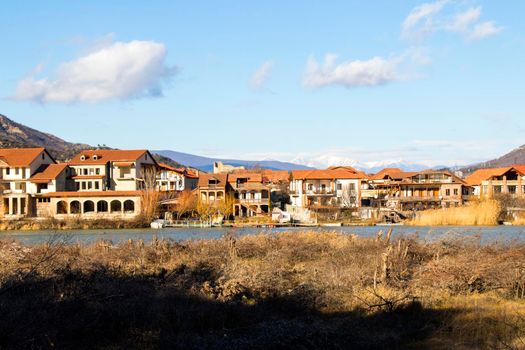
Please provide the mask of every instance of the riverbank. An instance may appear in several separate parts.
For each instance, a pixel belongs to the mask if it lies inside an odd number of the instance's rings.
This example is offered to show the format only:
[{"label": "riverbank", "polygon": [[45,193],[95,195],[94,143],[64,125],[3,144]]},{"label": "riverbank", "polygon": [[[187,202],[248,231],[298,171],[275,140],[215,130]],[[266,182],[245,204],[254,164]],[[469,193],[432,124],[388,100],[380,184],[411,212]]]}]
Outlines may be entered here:
[{"label": "riverbank", "polygon": [[150,221],[140,217],[138,218],[125,220],[111,219],[85,219],[75,218],[60,220],[52,218],[36,219],[5,220],[0,222],[0,231],[11,231],[15,230],[26,231],[55,230],[61,231],[68,230],[78,230],[82,229],[86,230],[93,229],[125,229],[146,228],[150,227]]},{"label": "riverbank", "polygon": [[427,348],[518,348],[525,340],[525,271],[525,244],[479,246],[475,241],[459,238],[449,238],[430,243],[405,237],[394,238],[387,232],[367,238],[340,234],[303,231],[238,237],[228,233],[223,239],[179,242],[155,239],[148,243],[138,240],[113,245],[106,240],[84,245],[63,245],[52,239],[46,244],[27,247],[14,241],[0,240],[0,347],[47,348],[237,348]]}]

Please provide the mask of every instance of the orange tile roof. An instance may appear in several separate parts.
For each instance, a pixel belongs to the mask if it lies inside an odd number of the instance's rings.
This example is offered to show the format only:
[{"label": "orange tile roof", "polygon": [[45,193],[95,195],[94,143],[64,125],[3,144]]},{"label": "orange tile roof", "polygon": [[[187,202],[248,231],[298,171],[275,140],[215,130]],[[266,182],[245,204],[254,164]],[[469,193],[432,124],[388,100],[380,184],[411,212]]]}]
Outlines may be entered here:
[{"label": "orange tile roof", "polygon": [[261,182],[263,181],[263,177],[261,173],[251,172],[242,172],[238,173],[233,173],[229,174],[228,178],[228,182],[233,183],[234,183],[240,178],[247,178],[248,183],[249,182]]},{"label": "orange tile roof", "polygon": [[515,164],[517,165],[512,165],[513,168],[524,174],[525,174],[525,164]]},{"label": "orange tile roof", "polygon": [[219,174],[202,174],[199,178],[198,187],[206,187],[210,186],[208,180],[213,178],[218,180],[218,184],[216,186],[222,187],[226,186],[228,178],[228,174],[226,173],[221,173]]},{"label": "orange tile roof", "polygon": [[8,165],[12,167],[27,167],[43,152],[48,152],[43,148],[4,148],[0,150],[0,159]]},{"label": "orange tile roof", "polygon": [[472,186],[476,185],[480,185],[482,181],[487,180],[495,176],[501,176],[506,173],[510,170],[514,169],[519,173],[523,175],[522,172],[512,167],[502,167],[498,168],[489,168],[479,169],[474,172],[468,176],[467,176],[465,180],[468,184]]},{"label": "orange tile roof", "polygon": [[262,170],[262,175],[267,178],[269,182],[275,183],[284,182],[288,182],[290,177],[290,172],[286,170],[268,170],[264,169],[266,170]]},{"label": "orange tile roof", "polygon": [[42,195],[45,197],[50,197],[48,198],[57,197],[79,197],[77,198],[86,197],[123,197],[140,196],[142,192],[140,191],[67,191],[63,192],[50,192]]},{"label": "orange tile roof", "polygon": [[[70,162],[70,164],[75,165],[89,164],[96,165],[101,165],[105,164],[109,161],[118,162],[131,161],[135,161],[144,155],[147,151],[148,154],[150,152],[146,150],[85,150],[78,153]],[[85,156],[86,160],[81,160],[81,156]],[[98,159],[92,159],[96,155]],[[155,159],[150,155],[153,160]]]},{"label": "orange tile roof", "polygon": [[158,163],[159,167],[168,170],[173,171],[178,173],[183,174],[185,170],[184,168],[176,168],[169,165],[165,163]]},{"label": "orange tile roof", "polygon": [[401,180],[401,179],[412,176],[418,173],[414,172],[408,172],[404,171],[399,168],[385,168],[380,171],[374,175],[370,176],[370,180],[379,180],[383,179],[387,176],[393,179]]},{"label": "orange tile roof", "polygon": [[190,178],[198,179],[199,178],[199,174],[196,172],[192,170],[188,169],[186,169],[185,176],[189,178]]},{"label": "orange tile roof", "polygon": [[55,179],[67,168],[68,164],[66,163],[62,163],[58,164],[48,164],[40,166],[30,179],[31,182],[36,183],[46,183],[51,181]]}]

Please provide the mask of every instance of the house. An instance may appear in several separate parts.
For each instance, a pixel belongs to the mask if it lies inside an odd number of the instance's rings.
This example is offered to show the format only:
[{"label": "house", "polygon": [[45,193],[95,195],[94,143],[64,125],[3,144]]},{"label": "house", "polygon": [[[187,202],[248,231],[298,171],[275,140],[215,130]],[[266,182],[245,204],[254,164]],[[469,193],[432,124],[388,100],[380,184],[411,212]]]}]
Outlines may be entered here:
[{"label": "house", "polygon": [[87,218],[114,217],[131,218],[137,216],[141,211],[141,199],[145,189],[155,189],[157,163],[148,150],[84,150],[77,154],[68,164],[70,170],[66,182],[66,189],[45,193],[41,195],[48,200],[47,205],[43,202],[39,212],[47,211],[48,215],[61,218],[73,215]]},{"label": "house", "polygon": [[314,207],[339,208],[355,208],[360,206],[361,198],[361,190],[365,174],[350,167],[333,167],[322,170],[294,170],[291,172],[290,189],[290,194],[292,206],[305,208]]},{"label": "house", "polygon": [[36,216],[36,203],[38,195],[46,191],[53,190],[57,188],[62,189],[64,184],[62,180],[64,180],[63,174],[64,168],[62,165],[56,165],[56,162],[50,154],[43,148],[12,148],[8,149],[0,149],[0,180],[2,196],[2,215],[6,218],[13,219],[28,216]]},{"label": "house", "polygon": [[271,188],[267,179],[260,173],[242,172],[244,173],[234,173],[228,175],[228,182],[234,194],[234,216],[241,217],[247,217],[261,215],[268,215],[270,212],[270,196]]},{"label": "house", "polygon": [[416,174],[416,172],[408,172],[404,171],[399,168],[385,168],[375,174],[371,174],[368,177],[366,189],[363,189],[362,194],[362,206],[379,207],[387,207],[386,203],[388,198],[393,195],[399,190],[398,183]]},{"label": "house", "polygon": [[375,192],[372,202],[372,206],[385,207],[402,211],[419,210],[442,207],[457,206],[463,204],[465,197],[470,194],[470,187],[465,181],[453,174],[447,171],[435,170],[428,170],[417,172],[404,172],[397,169],[386,169],[369,178],[370,190]]},{"label": "house", "polygon": [[199,199],[202,203],[211,204],[216,204],[224,199],[228,195],[232,194],[231,188],[228,183],[228,174],[202,174],[199,176],[198,187],[198,193]]},{"label": "house", "polygon": [[507,194],[520,197],[525,197],[525,165],[514,165],[514,166],[495,168],[491,168],[479,169],[467,176],[465,180],[474,190],[473,192],[475,196],[482,198],[491,198],[499,194]]},{"label": "house", "polygon": [[176,168],[168,165],[164,163],[159,163],[159,167],[157,177],[157,188],[161,191],[177,191],[192,190],[196,188],[198,183],[198,172],[183,168]]}]

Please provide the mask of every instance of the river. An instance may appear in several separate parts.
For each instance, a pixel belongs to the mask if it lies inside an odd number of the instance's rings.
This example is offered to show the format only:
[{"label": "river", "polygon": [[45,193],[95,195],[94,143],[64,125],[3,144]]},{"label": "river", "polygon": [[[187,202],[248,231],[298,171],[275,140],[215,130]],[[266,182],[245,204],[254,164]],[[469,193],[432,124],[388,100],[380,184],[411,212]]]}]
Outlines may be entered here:
[{"label": "river", "polygon": [[[309,231],[324,232],[328,231],[349,234],[353,234],[364,237],[375,236],[379,230],[387,231],[390,227],[374,226],[346,226],[344,227],[292,228],[274,228],[270,229],[256,228],[166,228],[158,230],[150,229],[86,230],[58,231],[5,231],[0,233],[0,239],[15,239],[26,245],[31,245],[48,242],[52,240],[58,240],[73,244],[77,243],[86,244],[101,240],[106,240],[116,244],[122,241],[143,239],[146,243],[151,241],[154,237],[182,241],[196,239],[218,239],[228,232],[233,232],[238,236],[259,234],[260,233],[269,234],[286,231],[295,232],[308,230]],[[392,226],[393,232],[393,237],[400,235],[409,236],[415,236],[424,241],[431,241],[447,237],[464,238],[484,244],[497,242],[502,243],[525,242],[525,226],[464,226],[458,227],[450,226],[428,227],[400,226]]]}]

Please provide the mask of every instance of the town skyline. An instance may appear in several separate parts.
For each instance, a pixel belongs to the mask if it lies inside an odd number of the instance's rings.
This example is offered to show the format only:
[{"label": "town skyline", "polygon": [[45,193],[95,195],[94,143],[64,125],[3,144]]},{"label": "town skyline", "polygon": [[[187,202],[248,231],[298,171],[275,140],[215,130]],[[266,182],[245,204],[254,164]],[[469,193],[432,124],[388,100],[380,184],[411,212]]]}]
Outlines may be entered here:
[{"label": "town skyline", "polygon": [[497,157],[523,144],[525,129],[521,108],[524,50],[523,25],[518,17],[525,5],[517,1],[505,5],[479,1],[410,1],[394,4],[379,1],[365,4],[358,2],[333,2],[327,5],[307,3],[300,8],[295,4],[219,4],[160,2],[148,5],[127,6],[125,2],[74,4],[56,2],[31,4],[31,11],[20,11],[20,5],[4,5],[0,18],[11,35],[2,37],[2,45],[13,49],[2,57],[0,90],[2,113],[21,123],[71,141],[125,148],[167,149],[218,158],[272,159],[319,167],[344,163],[398,161],[434,166],[466,165]]}]

